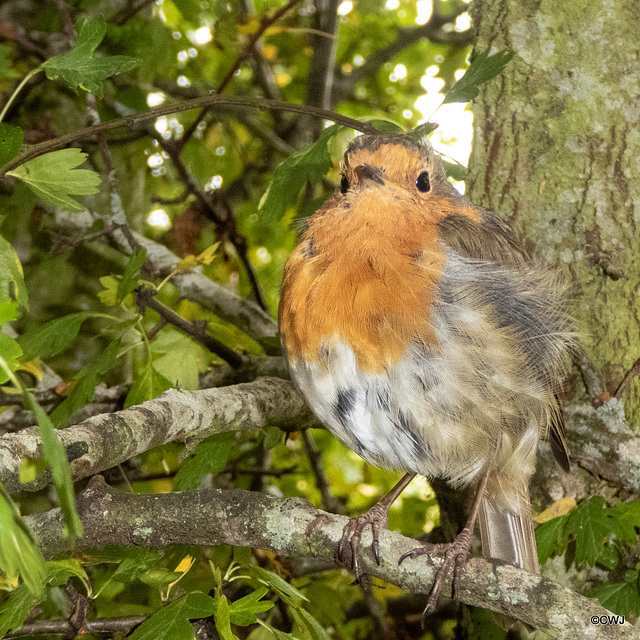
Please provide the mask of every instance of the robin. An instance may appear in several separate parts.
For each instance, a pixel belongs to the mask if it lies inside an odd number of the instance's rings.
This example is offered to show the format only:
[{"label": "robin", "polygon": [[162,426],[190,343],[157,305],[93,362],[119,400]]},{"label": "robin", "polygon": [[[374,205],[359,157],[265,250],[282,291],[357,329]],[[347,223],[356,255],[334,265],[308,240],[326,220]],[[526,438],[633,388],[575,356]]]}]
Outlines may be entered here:
[{"label": "robin", "polygon": [[480,527],[483,555],[508,561],[530,572],[539,572],[527,482],[534,470],[538,440],[548,434],[555,458],[565,471],[570,468],[558,395],[566,371],[573,340],[572,323],[565,310],[564,291],[556,276],[529,257],[510,229],[494,212],[473,205],[447,181],[443,164],[426,139],[419,142],[405,135],[368,135],[354,138],[344,155],[340,188],[312,217],[285,267],[279,311],[281,339],[292,377],[320,421],[346,445],[372,464],[407,472],[393,490],[366,513],[347,523],[337,553],[342,562],[348,553],[357,579],[361,579],[360,540],[365,527],[372,526],[374,558],[379,562],[379,529],[387,526],[388,507],[416,475],[443,478],[456,488],[475,484],[476,492],[466,526],[452,544],[419,546],[400,560],[436,551],[444,556],[424,613],[433,611],[450,568],[454,566],[454,584],[469,551],[476,520]]}]

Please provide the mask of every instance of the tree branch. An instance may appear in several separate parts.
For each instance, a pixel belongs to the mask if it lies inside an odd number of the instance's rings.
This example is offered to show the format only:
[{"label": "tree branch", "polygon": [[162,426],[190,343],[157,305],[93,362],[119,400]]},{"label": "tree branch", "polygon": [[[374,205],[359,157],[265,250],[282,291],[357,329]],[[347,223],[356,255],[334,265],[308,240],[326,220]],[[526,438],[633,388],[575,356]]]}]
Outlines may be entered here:
[{"label": "tree branch", "polygon": [[[101,414],[57,432],[70,462],[72,478],[76,480],[90,476],[117,465],[154,447],[173,441],[186,442],[189,450],[200,440],[212,434],[228,431],[247,431],[269,426],[276,426],[287,429],[297,429],[318,424],[291,382],[275,378],[261,378],[252,382],[223,388],[194,391],[169,390],[157,398],[115,413]],[[26,459],[41,458],[41,442],[36,428],[28,428],[18,433],[10,433],[0,437],[0,480],[10,492],[39,490],[52,480],[48,469],[30,483],[20,484],[19,474],[22,462]]]},{"label": "tree branch", "polygon": [[[210,489],[168,494],[134,494],[113,490],[97,475],[78,497],[77,508],[86,533],[77,543],[77,551],[100,548],[107,545],[157,547],[178,543],[205,546],[225,544],[263,549],[289,557],[311,557],[335,566],[334,551],[348,519],[314,509],[308,502],[300,499],[277,499],[260,493],[241,490],[223,491]],[[560,585],[497,560],[473,558],[462,569],[457,596],[464,603],[489,609],[515,618],[551,634],[559,640],[581,640],[585,638],[638,639],[640,635],[629,623],[599,627],[592,623],[592,618],[611,615],[597,601],[583,597]],[[424,556],[418,561],[397,564],[401,555],[415,547],[415,540],[384,530],[380,534],[381,564],[377,566],[369,549],[370,535],[364,534],[362,563],[365,573],[401,587],[407,593],[428,593],[441,560],[438,556]],[[48,512],[26,517],[25,522],[34,533],[47,558],[67,550],[63,519],[59,508]],[[447,584],[445,596],[451,596],[451,587]]]},{"label": "tree branch", "polygon": [[170,103],[152,108],[145,112],[129,115],[122,118],[106,122],[69,133],[54,139],[30,146],[0,168],[0,176],[29,160],[54,150],[63,148],[73,143],[93,137],[98,134],[120,127],[127,127],[131,128],[156,118],[184,111],[206,107],[212,108],[218,105],[233,105],[239,108],[249,108],[259,110],[273,109],[314,116],[320,118],[329,120],[368,134],[379,133],[377,129],[371,125],[330,111],[310,106],[270,100],[208,95],[178,103]]}]

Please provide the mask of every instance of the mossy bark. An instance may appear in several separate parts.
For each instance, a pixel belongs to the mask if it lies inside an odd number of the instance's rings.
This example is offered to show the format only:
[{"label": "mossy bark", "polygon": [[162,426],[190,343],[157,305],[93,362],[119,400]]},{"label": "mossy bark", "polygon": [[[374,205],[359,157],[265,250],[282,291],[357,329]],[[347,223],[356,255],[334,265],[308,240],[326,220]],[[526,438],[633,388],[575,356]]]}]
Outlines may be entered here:
[{"label": "mossy bark", "polygon": [[[573,312],[579,324],[585,350],[599,375],[603,391],[613,393],[640,353],[640,128],[640,4],[635,0],[619,0],[558,2],[554,0],[486,0],[476,2],[474,13],[478,51],[512,49],[517,54],[501,76],[487,84],[474,104],[474,138],[468,193],[473,202],[501,212],[537,254],[565,270],[572,285]],[[626,416],[632,428],[640,429],[640,381],[636,378],[624,394]]]}]

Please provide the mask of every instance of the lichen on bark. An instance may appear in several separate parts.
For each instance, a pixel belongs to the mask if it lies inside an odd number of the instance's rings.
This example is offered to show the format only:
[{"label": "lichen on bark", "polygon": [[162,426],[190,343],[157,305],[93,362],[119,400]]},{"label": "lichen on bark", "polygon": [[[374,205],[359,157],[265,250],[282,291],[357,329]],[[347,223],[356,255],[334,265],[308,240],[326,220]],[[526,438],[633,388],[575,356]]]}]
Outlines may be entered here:
[{"label": "lichen on bark", "polygon": [[[640,6],[636,0],[593,2],[555,2],[551,0],[495,0],[475,3],[474,18],[477,31],[476,51],[511,49],[517,54],[499,78],[487,84],[474,104],[474,139],[467,192],[474,203],[492,208],[510,220],[527,245],[545,261],[559,266],[571,284],[572,311],[578,322],[586,352],[600,375],[603,390],[613,393],[625,374],[640,355],[640,236],[637,229],[640,218],[640,59]],[[636,379],[623,396],[628,423],[637,429],[640,424],[640,382]]]}]

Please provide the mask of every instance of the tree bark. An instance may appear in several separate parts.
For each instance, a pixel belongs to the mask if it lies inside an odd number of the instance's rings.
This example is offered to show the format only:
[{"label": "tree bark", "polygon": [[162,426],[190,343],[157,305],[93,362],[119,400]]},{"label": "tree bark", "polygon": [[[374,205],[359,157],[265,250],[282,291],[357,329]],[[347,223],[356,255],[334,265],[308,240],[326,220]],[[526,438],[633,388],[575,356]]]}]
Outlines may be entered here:
[{"label": "tree bark", "polygon": [[[159,547],[174,543],[208,546],[226,544],[265,549],[285,556],[314,558],[325,562],[329,569],[336,565],[334,554],[347,519],[314,509],[309,503],[299,498],[279,499],[255,492],[206,490],[166,494],[134,494],[110,489],[101,477],[95,476],[77,499],[78,512],[84,526],[85,536],[77,541],[77,551],[101,548],[107,545]],[[462,569],[456,596],[463,602],[511,616],[550,633],[559,640],[581,640],[585,638],[638,639],[640,635],[629,623],[616,616],[617,622],[601,627],[594,619],[610,618],[610,614],[599,604],[538,575],[531,574],[501,561],[473,557]],[[436,554],[398,564],[401,555],[415,547],[415,541],[384,529],[380,533],[381,563],[377,565],[370,550],[371,539],[368,531],[363,538],[362,564],[366,574],[396,584],[407,593],[429,593],[440,560]],[[65,551],[64,523],[60,508],[24,518],[48,557]],[[442,595],[451,596],[451,587],[449,582]]]},{"label": "tree bark", "polygon": [[[545,261],[561,266],[570,280],[573,311],[600,384],[588,389],[591,395],[615,391],[640,354],[640,236],[637,231],[640,214],[640,137],[637,126],[640,118],[640,5],[634,0],[612,2],[554,2],[550,0],[487,0],[475,3],[474,21],[477,32],[476,51],[510,49],[517,54],[498,79],[486,84],[474,106],[474,138],[468,194],[473,202],[501,212]],[[640,416],[640,382],[636,376],[624,394],[626,417],[633,429]]]}]

